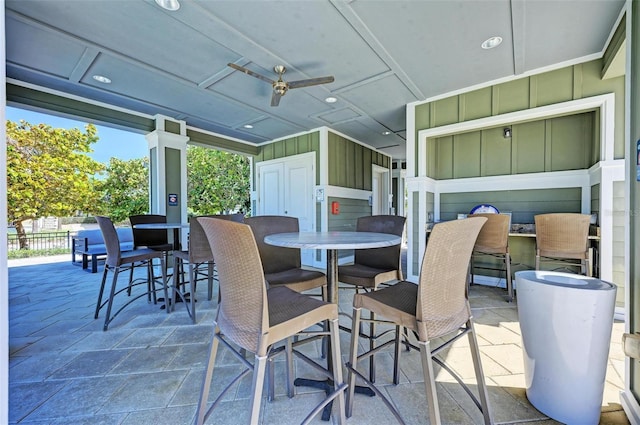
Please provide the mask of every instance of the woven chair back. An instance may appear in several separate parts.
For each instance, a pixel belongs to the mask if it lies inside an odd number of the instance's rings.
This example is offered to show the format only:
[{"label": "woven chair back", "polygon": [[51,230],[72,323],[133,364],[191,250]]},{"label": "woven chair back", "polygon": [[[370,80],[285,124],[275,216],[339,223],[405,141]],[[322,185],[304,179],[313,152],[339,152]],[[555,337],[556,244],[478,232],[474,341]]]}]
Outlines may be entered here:
[{"label": "woven chair back", "polygon": [[591,216],[586,214],[572,213],[552,213],[550,214],[542,214],[534,216],[536,236],[536,246],[539,251],[541,256],[550,257],[585,259],[588,254],[588,237],[590,221]]},{"label": "woven chair back", "polygon": [[467,217],[484,217],[488,219],[480,231],[473,250],[487,253],[506,253],[508,250],[508,236],[510,229],[511,220],[509,215],[503,214],[472,214]]},{"label": "woven chair back", "polygon": [[110,267],[118,267],[121,262],[121,254],[119,238],[113,222],[110,218],[102,216],[95,216],[101,231],[104,240],[107,253],[105,264]]},{"label": "woven chair back", "polygon": [[274,246],[264,243],[264,237],[273,234],[280,233],[299,232],[299,226],[297,217],[265,215],[245,218],[244,222],[250,226],[257,242],[258,247],[263,268],[266,274],[277,273],[283,271],[301,267],[301,259],[300,250],[296,249]]},{"label": "woven chair back", "polygon": [[130,223],[133,228],[134,247],[148,247],[168,244],[168,235],[166,229],[136,229],[135,225],[139,224],[162,223],[166,223],[168,218],[164,215],[145,214],[141,215],[133,215],[129,217]]},{"label": "woven chair back", "polygon": [[420,337],[426,340],[444,335],[457,329],[469,319],[471,313],[466,293],[468,273],[468,266],[476,239],[483,225],[488,220],[483,217],[474,217],[460,220],[455,220],[436,224],[431,232],[421,266],[416,314]]},{"label": "woven chair back", "polygon": [[216,218],[224,220],[229,220],[237,222],[243,222],[244,214],[231,214],[229,215],[206,215],[192,218],[189,223],[190,227],[189,238],[189,262],[194,264],[198,263],[202,263],[214,260],[208,239],[200,223],[196,218],[205,217]]},{"label": "woven chair back", "polygon": [[[401,244],[389,247],[355,250],[354,259],[354,263],[380,269],[401,269],[400,262]],[[362,232],[371,232],[384,233],[402,236],[406,219],[402,216],[388,215],[373,215],[375,216],[358,217],[355,231]]]},{"label": "woven chair back", "polygon": [[216,322],[222,333],[241,347],[253,353],[257,352],[260,339],[268,328],[268,309],[266,295],[266,285],[256,242],[250,227],[244,224],[215,218],[197,218],[207,237],[217,266],[221,296]]}]

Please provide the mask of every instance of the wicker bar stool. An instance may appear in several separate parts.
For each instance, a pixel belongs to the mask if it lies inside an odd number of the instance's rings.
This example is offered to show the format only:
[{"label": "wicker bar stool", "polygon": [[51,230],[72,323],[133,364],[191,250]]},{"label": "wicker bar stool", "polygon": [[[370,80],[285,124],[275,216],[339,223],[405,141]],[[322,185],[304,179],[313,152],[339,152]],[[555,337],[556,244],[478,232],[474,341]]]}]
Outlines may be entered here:
[{"label": "wicker bar stool", "polygon": [[534,216],[536,235],[536,270],[540,270],[541,262],[551,264],[573,271],[572,267],[579,267],[582,274],[592,276],[592,266],[590,262],[588,243],[589,226],[591,216],[587,214],[569,213],[552,213],[550,214],[542,214]]},{"label": "wicker bar stool", "polygon": [[[341,283],[353,285],[357,294],[362,288],[365,292],[377,290],[381,284],[404,280],[401,265],[401,245],[389,247],[355,250],[354,255],[354,263],[338,267],[338,279]],[[363,232],[387,233],[402,236],[406,220],[404,216],[386,215],[369,216],[359,217],[356,224],[356,231]],[[387,332],[376,335],[375,316],[371,311],[370,323],[369,344],[372,351],[375,347],[376,339],[383,337]],[[374,356],[370,356],[370,380],[375,383],[375,365]],[[399,370],[394,367],[394,384],[399,382]]]},{"label": "wicker bar stool", "polygon": [[467,215],[470,217],[486,217],[487,221],[482,228],[477,238],[471,259],[471,264],[470,268],[471,276],[471,284],[474,284],[474,268],[493,269],[489,267],[478,267],[475,260],[483,256],[491,256],[499,259],[504,263],[504,268],[499,270],[505,270],[505,278],[507,290],[507,301],[511,302],[514,297],[514,292],[511,271],[511,261],[508,242],[511,220],[510,216],[506,214],[479,213]]},{"label": "wicker bar stool", "polygon": [[[191,217],[189,224],[189,245],[187,251],[173,251],[174,265],[173,269],[174,271],[172,278],[173,299],[172,308],[175,308],[176,296],[179,296],[184,303],[190,305],[187,309],[189,315],[192,319],[193,323],[196,323],[196,301],[195,297],[197,284],[198,280],[207,280],[207,298],[210,302],[212,298],[214,277],[214,259],[210,247],[209,242],[203,229],[196,217]],[[231,214],[229,215],[219,215],[199,216],[202,217],[209,217],[238,222],[243,222],[244,214]],[[186,283],[183,271],[185,263],[188,264],[189,286],[189,291],[185,291]],[[188,298],[186,294],[191,294]]]},{"label": "wicker bar stool", "polygon": [[[196,416],[196,424],[203,424],[224,395],[237,381],[249,372],[253,370],[253,394],[251,398],[251,424],[258,424],[266,368],[268,360],[283,350],[286,357],[287,390],[289,397],[293,397],[293,353],[297,355],[335,382],[333,390],[307,417],[302,423],[307,423],[331,401],[336,401],[338,424],[344,423],[344,391],[347,385],[343,383],[338,331],[338,306],[299,293],[283,285],[267,288],[264,272],[256,241],[249,225],[211,218],[199,218],[210,244],[216,263],[222,295],[214,326],[211,344]],[[211,405],[207,407],[217,350],[220,343],[230,350],[246,369],[226,387]],[[328,335],[331,339],[332,353],[331,372],[294,349],[291,340],[294,335],[306,336],[305,340],[299,340],[295,346],[315,340],[320,336]],[[322,321],[329,321],[329,332],[321,331],[312,332],[307,329]],[[241,353],[242,349],[255,354],[255,361],[252,365]],[[274,344],[285,340],[284,349],[274,348]]]},{"label": "wicker bar stool", "polygon": [[[399,350],[400,327],[405,327],[413,332],[418,342],[416,346],[412,344],[411,348],[420,351],[428,404],[430,425],[441,424],[433,365],[434,361],[450,373],[463,387],[481,411],[485,424],[491,424],[492,420],[476,336],[466,289],[470,256],[478,234],[486,218],[476,217],[436,224],[432,231],[422,263],[418,285],[405,281],[373,292],[356,294],[353,303],[353,329],[357,329],[361,321],[361,310],[366,309],[396,324],[396,339],[376,347],[376,351],[392,343]],[[480,400],[476,398],[460,377],[436,355],[464,335],[468,336]],[[347,363],[349,388],[347,400],[347,417],[351,416],[354,400],[354,389],[356,376],[360,377],[381,399],[401,424],[405,421],[393,405],[357,368],[358,361],[373,355],[372,350],[358,356],[358,332],[352,332],[349,363]],[[441,345],[434,347],[430,344],[437,338]]]}]

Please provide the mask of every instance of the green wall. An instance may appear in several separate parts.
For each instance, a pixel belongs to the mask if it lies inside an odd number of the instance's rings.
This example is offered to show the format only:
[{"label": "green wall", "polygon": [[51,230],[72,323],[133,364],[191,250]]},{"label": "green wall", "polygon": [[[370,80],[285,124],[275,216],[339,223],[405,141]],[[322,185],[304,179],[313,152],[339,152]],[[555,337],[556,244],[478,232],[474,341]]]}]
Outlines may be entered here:
[{"label": "green wall", "polygon": [[[165,181],[166,194],[177,194],[179,198],[186,197],[186,194],[181,193],[181,171],[180,150],[172,148],[165,148],[165,162],[166,166]],[[165,199],[167,220],[170,222],[182,222],[180,200],[176,206],[168,206],[168,199]]]},{"label": "green wall", "polygon": [[[554,117],[538,121],[518,122],[440,138],[437,142],[430,140],[427,147],[427,170],[430,177],[440,179],[504,175],[588,168],[599,160],[600,111],[593,111],[574,115]],[[420,130],[438,127],[610,93],[615,93],[614,159],[625,158],[625,76],[602,80],[603,59],[592,61],[522,78],[445,98],[420,105],[415,107],[415,138]],[[578,188],[539,191],[516,191],[468,193],[455,196],[441,195],[441,220],[455,218],[458,212],[466,212],[475,205],[481,203],[492,203],[502,211],[512,211],[513,223],[532,223],[534,212],[569,211],[580,212],[580,192]],[[620,286],[624,285],[624,243],[623,220],[616,218],[619,214],[624,216],[624,197],[619,201],[614,193],[614,280]],[[533,242],[519,238],[514,249],[524,252],[530,250]],[[512,140],[505,140],[501,133],[504,127],[512,127]],[[600,201],[599,186],[592,188],[593,203]],[[623,182],[614,183],[614,191],[618,193]],[[516,199],[522,196],[533,196],[529,205],[526,199]],[[530,259],[522,257],[522,264],[528,264]],[[416,176],[416,169],[407,171]],[[418,155],[418,142],[414,154]],[[592,211],[600,212],[598,207]]]},{"label": "green wall", "polygon": [[581,188],[544,189],[524,190],[475,192],[443,193],[440,197],[440,221],[455,220],[458,213],[468,214],[474,206],[481,204],[490,204],[496,207],[502,213],[511,213],[512,217],[511,222],[519,224],[534,224],[534,215],[546,213],[558,212],[581,213]]},{"label": "green wall", "polygon": [[391,172],[391,157],[382,153],[373,150],[329,131],[328,138],[328,185],[337,186],[368,191],[372,190],[372,165],[377,165],[386,168]]},{"label": "green wall", "polygon": [[[587,169],[599,160],[599,138],[595,128],[595,112],[590,112],[554,118],[496,127],[458,134],[435,138],[428,140],[428,156],[430,160],[427,172],[428,176],[435,179],[465,178],[582,169]],[[505,127],[511,131],[511,137],[505,137],[503,133]]]},{"label": "green wall", "polygon": [[[513,112],[609,93],[615,93],[615,131],[614,156],[618,159],[624,158],[624,76],[601,81],[602,59],[522,78],[420,105],[415,108],[415,135],[417,141],[420,130]],[[461,135],[461,144],[477,145],[476,136]],[[468,172],[480,174],[480,164],[473,163]],[[599,131],[598,119],[594,119],[594,129]],[[428,164],[431,170],[435,160],[430,154],[432,162]],[[497,136],[488,133],[489,140]],[[441,171],[454,173],[454,169]],[[462,176],[465,172],[458,169]],[[466,153],[462,155],[473,155],[473,153]],[[490,132],[498,130],[485,129]],[[528,172],[523,169],[517,172]]]},{"label": "green wall", "polygon": [[[320,182],[320,165],[319,167],[320,156],[318,153],[320,150],[320,132],[314,132],[300,135],[277,141],[260,147],[257,155],[254,155],[254,161],[257,162],[272,160],[310,152],[316,152],[316,182]],[[255,176],[253,176],[254,182],[255,185]]]}]

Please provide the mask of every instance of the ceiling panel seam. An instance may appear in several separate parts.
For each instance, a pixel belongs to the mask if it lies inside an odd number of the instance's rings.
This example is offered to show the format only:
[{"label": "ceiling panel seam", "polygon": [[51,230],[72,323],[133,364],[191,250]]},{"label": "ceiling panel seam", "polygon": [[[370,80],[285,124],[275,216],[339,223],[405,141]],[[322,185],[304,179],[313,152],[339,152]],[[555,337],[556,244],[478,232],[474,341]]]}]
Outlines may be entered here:
[{"label": "ceiling panel seam", "polygon": [[329,0],[336,9],[359,35],[384,63],[388,66],[391,71],[395,73],[400,80],[417,100],[424,99],[425,96],[415,83],[412,81],[408,75],[394,59],[381,42],[377,38],[350,5],[336,0]]},{"label": "ceiling panel seam", "polygon": [[89,48],[85,48],[85,49],[81,57],[76,64],[74,68],[69,76],[69,80],[78,84],[87,72],[90,67],[99,55],[99,51],[95,49]]}]

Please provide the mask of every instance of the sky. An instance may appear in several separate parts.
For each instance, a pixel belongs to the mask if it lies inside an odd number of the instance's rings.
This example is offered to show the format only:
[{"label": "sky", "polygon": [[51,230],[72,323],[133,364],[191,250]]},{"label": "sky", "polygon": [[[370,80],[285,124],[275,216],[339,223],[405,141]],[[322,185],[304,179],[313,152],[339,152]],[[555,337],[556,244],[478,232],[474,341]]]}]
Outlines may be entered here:
[{"label": "sky", "polygon": [[[99,141],[92,145],[94,152],[89,154],[93,159],[104,164],[108,164],[110,158],[113,157],[123,160],[142,158],[148,156],[148,148],[147,142],[142,134],[124,131],[100,125],[96,125]],[[6,108],[6,119],[11,121],[18,122],[22,119],[32,124],[38,124],[42,123],[47,124],[55,128],[63,128],[67,129],[78,128],[83,132],[86,122],[62,118],[55,116],[8,106]]]}]

